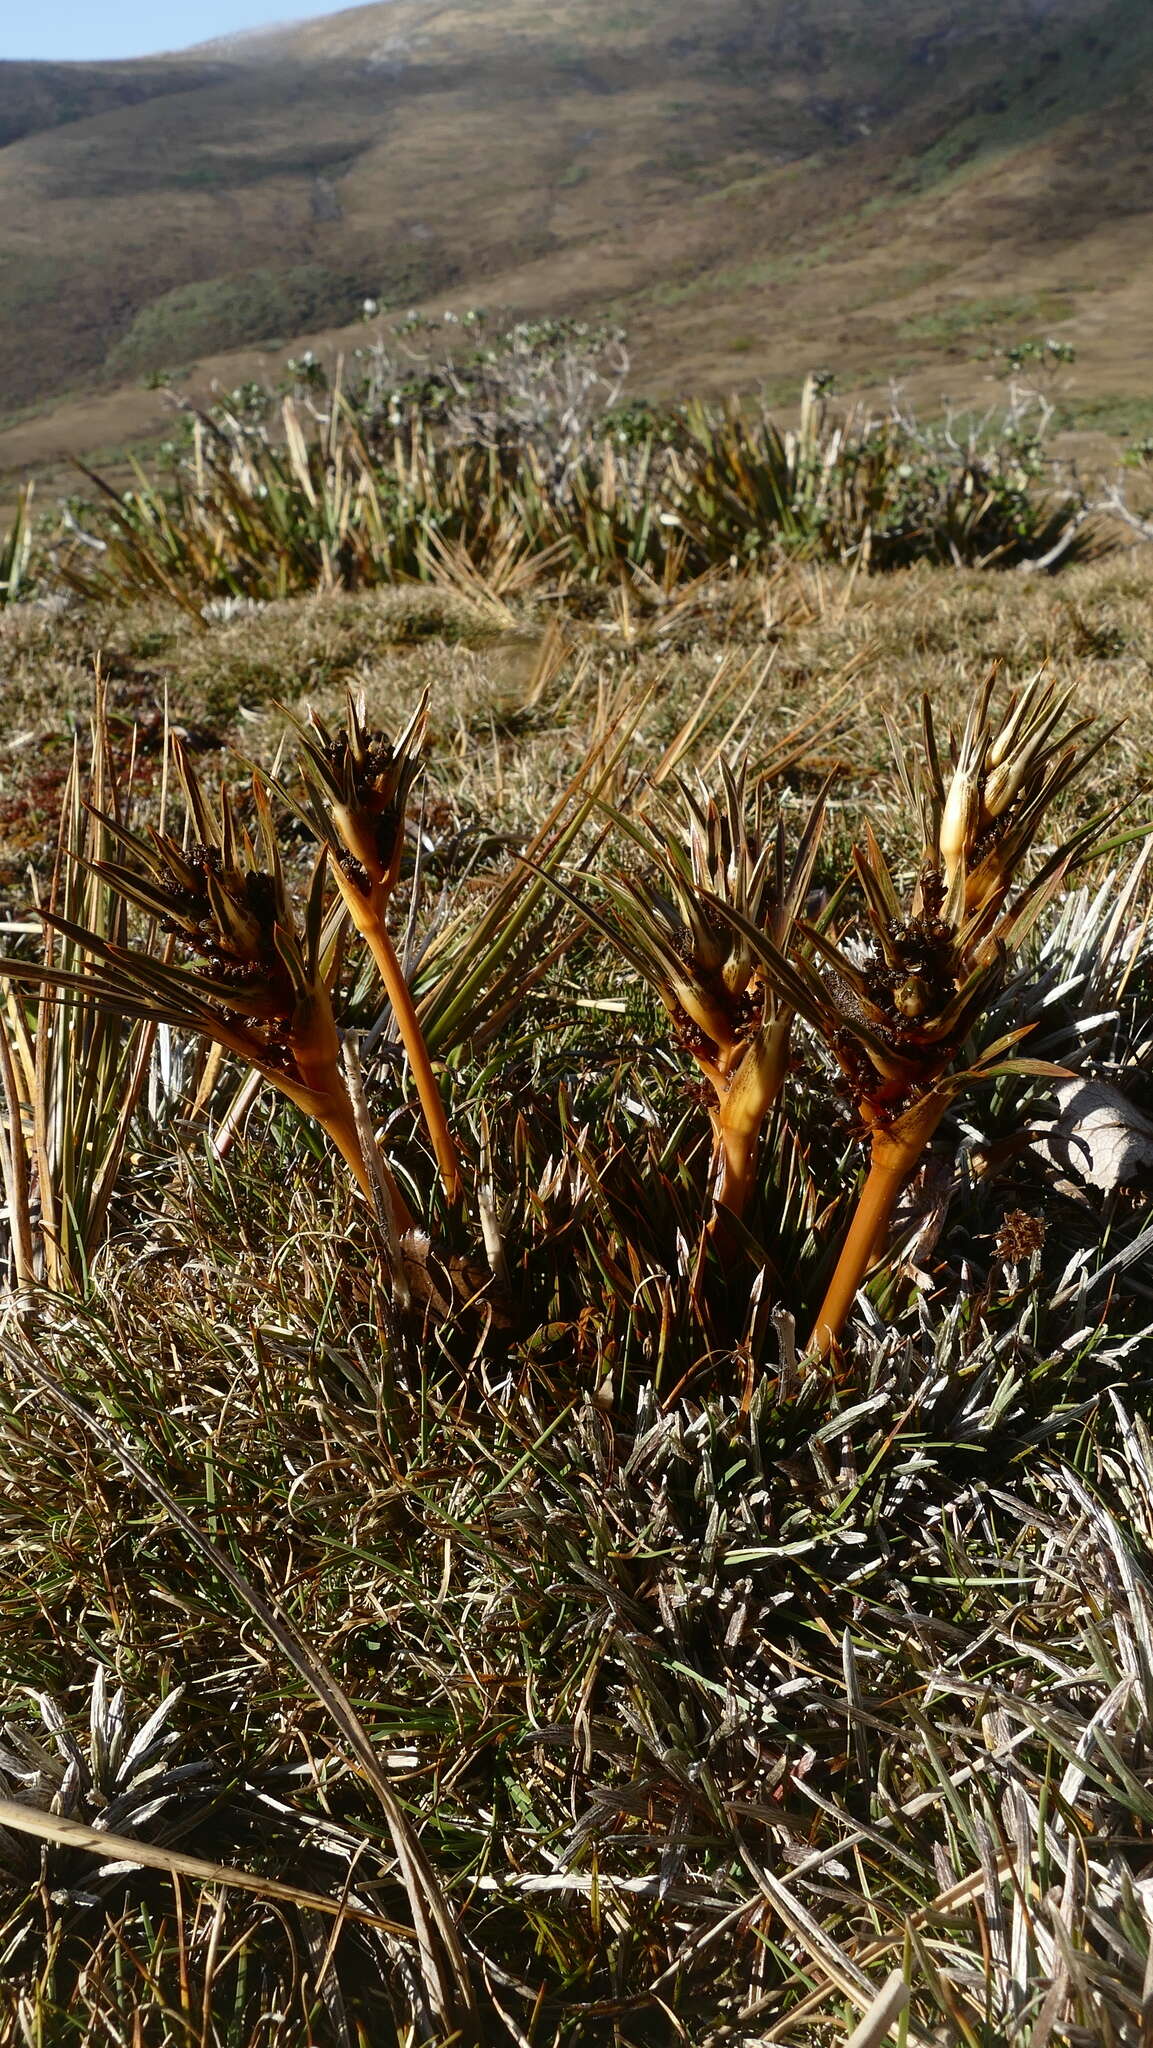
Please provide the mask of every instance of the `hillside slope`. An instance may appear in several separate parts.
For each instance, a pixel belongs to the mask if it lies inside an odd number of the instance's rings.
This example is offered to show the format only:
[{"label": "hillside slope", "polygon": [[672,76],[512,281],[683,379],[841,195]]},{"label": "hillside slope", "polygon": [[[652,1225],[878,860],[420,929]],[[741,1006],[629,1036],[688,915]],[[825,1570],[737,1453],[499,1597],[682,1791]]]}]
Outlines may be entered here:
[{"label": "hillside slope", "polygon": [[147,373],[341,326],[368,292],[395,306],[442,298],[571,311],[611,306],[630,325],[647,385],[789,384],[808,363],[830,362],[855,381],[912,374],[989,341],[1055,326],[1075,336],[1102,392],[1122,389],[1152,294],[1153,20],[1145,0],[714,0],[705,17],[694,0],[456,0],[388,0],[300,26],[133,65],[0,65],[0,412],[44,406],[68,392],[127,386],[133,398],[101,415],[133,432],[151,403],[138,388]]}]

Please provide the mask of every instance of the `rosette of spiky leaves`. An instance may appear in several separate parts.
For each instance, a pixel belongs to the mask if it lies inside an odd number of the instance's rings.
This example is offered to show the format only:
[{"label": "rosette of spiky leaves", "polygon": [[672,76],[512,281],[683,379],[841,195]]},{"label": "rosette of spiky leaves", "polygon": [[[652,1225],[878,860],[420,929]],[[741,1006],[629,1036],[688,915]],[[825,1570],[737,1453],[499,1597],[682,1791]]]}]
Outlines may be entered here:
[{"label": "rosette of spiky leaves", "polygon": [[1093,721],[1079,719],[1062,738],[1055,737],[1067,702],[1038,680],[1011,705],[1001,728],[989,722],[990,682],[981,685],[971,709],[948,791],[942,778],[929,705],[924,704],[925,760],[915,765],[897,755],[903,781],[921,813],[924,843],[920,873],[905,906],[871,826],[852,856],[864,914],[839,942],[830,932],[800,922],[797,933],[808,946],[787,960],[782,949],[718,896],[714,905],[759,954],[767,980],[824,1039],[842,1069],[871,1144],[870,1171],[811,1340],[825,1354],[835,1341],[868,1266],[883,1249],[895,1203],[952,1100],[983,1078],[1007,1071],[1053,1073],[1052,1066],[1015,1057],[1013,1049],[1030,1029],[1029,1021],[988,1049],[976,1066],[958,1067],[967,1039],[1002,985],[1006,962],[1060,886],[1070,862],[1096,834],[1096,823],[1076,830],[1014,895],[1024,859],[1051,804],[1090,760],[1107,734],[1085,747],[1076,742]]},{"label": "rosette of spiky leaves", "polygon": [[[46,1809],[88,1820],[107,1830],[131,1829],[142,1820],[150,1820],[176,1797],[177,1788],[212,1775],[207,1764],[172,1769],[172,1752],[181,1738],[168,1724],[184,1688],[174,1689],[137,1729],[129,1721],[123,1688],[109,1691],[105,1667],[97,1665],[93,1680],[87,1741],[77,1737],[59,1704],[47,1694],[32,1694],[49,1741],[20,1724],[7,1719],[0,1728],[0,1787],[6,1797],[18,1797]],[[0,1858],[11,1840],[3,1836]]]},{"label": "rosette of spiky leaves", "polygon": [[422,764],[428,709],[427,693],[397,738],[367,724],[365,700],[349,691],[346,724],[334,732],[312,711],[306,724],[284,709],[300,740],[304,799],[295,806],[331,854],[335,876],[351,920],[374,957],[397,1023],[448,1200],[458,1200],[461,1188],[458,1158],[412,996],[388,928],[388,906],[400,871],[408,796]]},{"label": "rosette of spiky leaves", "polygon": [[922,699],[924,758],[915,764],[906,757],[890,727],[899,770],[921,818],[926,860],[938,868],[946,883],[946,915],[954,927],[983,912],[994,922],[1052,805],[1117,729],[1101,728],[1090,745],[1079,744],[1097,721],[1088,714],[1061,728],[1074,692],[1060,692],[1041,670],[1020,692],[1014,692],[999,724],[989,716],[996,669],[975,692],[947,782],[943,774],[929,699]]},{"label": "rosette of spiky leaves", "polygon": [[[87,1731],[76,1730],[57,1701],[47,1694],[32,1692],[42,1725],[39,1730],[13,1718],[0,1724],[0,1796],[40,1810],[80,1820],[109,1835],[142,1833],[148,1840],[171,1840],[220,1805],[223,1775],[206,1760],[175,1762],[181,1738],[169,1722],[183,1695],[183,1687],[170,1692],[140,1725],[132,1725],[122,1688],[109,1689],[106,1669],[98,1665],[94,1674]],[[41,1843],[0,1827],[0,1878],[39,1879],[44,1864]],[[54,1877],[66,1889],[72,1856],[57,1851]]]},{"label": "rosette of spiky leaves", "polygon": [[428,693],[421,700],[404,730],[394,738],[366,723],[365,696],[348,691],[346,724],[334,732],[311,710],[306,724],[285,710],[300,739],[303,752],[302,768],[309,798],[320,798],[321,809],[304,806],[320,837],[341,850],[341,872],[383,908],[396,885],[403,851],[406,811],[409,794],[422,765],[428,718]]},{"label": "rosette of spiky leaves", "polygon": [[[636,843],[655,871],[652,880],[618,872],[601,880],[612,914],[582,907],[603,934],[653,986],[668,1012],[678,1044],[693,1058],[707,1084],[716,1145],[715,1199],[721,1208],[741,1217],[753,1190],[762,1127],[780,1092],[788,1064],[793,1008],[764,973],[762,958],[745,933],[765,938],[783,955],[809,891],[823,827],[828,785],[817,797],[790,862],[783,822],[767,829],[763,781],[750,790],[746,768],[721,763],[719,791],[696,794],[683,782],[675,783],[672,800],[660,795],[661,822],[641,822],[613,811],[616,825]],[[717,913],[720,902],[735,914],[729,919]]]},{"label": "rosette of spiky leaves", "polygon": [[[322,851],[313,870],[300,931],[289,899],[269,799],[260,775],[253,776],[251,791],[260,849],[238,823],[226,790],[214,815],[178,742],[174,754],[188,809],[189,837],[186,845],[152,827],[146,838],[107,816],[101,821],[130,860],[91,862],[92,871],[121,896],[154,918],[171,942],[164,957],[146,954],[46,912],[45,922],[84,950],[89,963],[84,971],[64,972],[19,961],[4,962],[11,977],[78,989],[118,1013],[201,1033],[237,1055],[323,1127],[371,1201],[374,1190],[340,1063],[341,1048],[328,988],[325,932],[326,854]],[[397,1189],[389,1187],[401,1228],[410,1221]]]}]

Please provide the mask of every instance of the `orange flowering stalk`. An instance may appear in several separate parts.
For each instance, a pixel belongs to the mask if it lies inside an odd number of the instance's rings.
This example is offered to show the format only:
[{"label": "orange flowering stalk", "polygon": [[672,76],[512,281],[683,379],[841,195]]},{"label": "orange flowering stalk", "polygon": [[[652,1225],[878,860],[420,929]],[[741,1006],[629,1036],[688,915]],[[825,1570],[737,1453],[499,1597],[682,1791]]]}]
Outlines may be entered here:
[{"label": "orange flowering stalk", "polygon": [[663,828],[613,816],[646,855],[656,873],[650,882],[619,873],[602,881],[613,910],[609,917],[582,903],[581,910],[655,989],[669,1014],[674,1036],[705,1079],[714,1134],[714,1230],[724,1211],[743,1217],[755,1185],[761,1135],[787,1072],[794,1011],[765,971],[757,943],[762,937],[783,954],[809,890],[823,827],[827,787],[815,801],[790,864],[782,824],[766,830],[763,782],[750,796],[746,770],[722,765],[719,795],[699,797],[679,783],[679,809],[667,806]]},{"label": "orange flowering stalk", "polygon": [[306,797],[300,812],[330,851],[337,883],[353,923],[373,955],[395,1016],[448,1199],[456,1202],[462,1193],[459,1160],[413,1000],[388,928],[387,911],[399,875],[408,795],[421,766],[428,707],[427,695],[397,739],[366,725],[364,699],[349,693],[347,723],[333,734],[314,712],[306,725],[286,711],[301,740]]},{"label": "orange flowering stalk", "polygon": [[909,902],[904,906],[871,827],[852,857],[865,911],[847,946],[809,925],[797,925],[808,950],[789,960],[779,945],[718,896],[714,907],[757,951],[767,982],[823,1037],[842,1069],[870,1144],[870,1170],[809,1343],[823,1357],[833,1348],[867,1269],[883,1252],[895,1205],[952,1100],[982,1078],[1005,1072],[1050,1072],[1054,1069],[1008,1055],[1028,1032],[1028,1025],[992,1046],[974,1068],[955,1069],[968,1035],[1003,984],[1006,963],[1059,885],[1072,856],[1094,835],[1091,825],[1072,835],[1010,902],[1025,857],[1056,796],[1081,772],[1109,734],[1087,747],[1076,744],[1091,722],[1082,718],[1058,738],[1067,701],[1040,675],[1011,704],[999,727],[989,720],[992,677],[976,693],[948,786],[942,777],[928,702],[924,702],[925,760],[914,767],[897,755],[902,778],[921,815],[924,841],[921,868]]}]

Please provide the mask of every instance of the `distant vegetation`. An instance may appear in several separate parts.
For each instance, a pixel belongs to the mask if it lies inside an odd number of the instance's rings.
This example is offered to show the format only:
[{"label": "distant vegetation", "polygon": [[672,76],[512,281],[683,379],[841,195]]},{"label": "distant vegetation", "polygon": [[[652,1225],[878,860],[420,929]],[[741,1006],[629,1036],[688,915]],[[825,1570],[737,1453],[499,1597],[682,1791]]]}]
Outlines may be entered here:
[{"label": "distant vegetation", "polygon": [[883,413],[838,403],[821,375],[806,381],[796,427],[782,430],[762,404],[654,406],[623,397],[628,355],[619,331],[554,320],[487,329],[479,313],[442,327],[412,318],[355,355],[336,384],[315,356],[296,359],[280,392],[255,383],[179,414],[181,431],[156,471],[122,492],[99,480],[99,499],[69,516],[71,535],[48,549],[59,576],[92,597],[166,593],[197,614],[208,599],[277,597],[299,589],[359,589],[404,578],[437,578],[451,563],[501,589],[611,582],[631,574],[668,591],[699,575],[811,558],[884,570],[924,560],[986,568],[1065,559],[1091,542],[1080,491],[1056,485],[1045,439],[1052,409],[1039,392],[1015,382],[992,414],[949,416],[924,424],[896,398]]},{"label": "distant vegetation", "polygon": [[144,306],[107,358],[110,374],[124,378],[165,369],[174,363],[184,363],[213,348],[230,348],[249,342],[288,336],[309,328],[341,324],[355,318],[364,295],[361,279],[333,272],[320,263],[279,269],[257,268],[176,287]]},{"label": "distant vegetation", "polygon": [[[545,12],[519,0],[431,12],[416,0],[384,1],[202,56],[107,67],[0,66],[0,371],[0,397],[8,410],[275,338],[298,346],[346,319],[345,277],[402,308],[446,291],[586,318],[607,304],[631,327],[652,388],[723,394],[734,382],[800,380],[809,364],[835,360],[855,387],[957,358],[975,334],[1001,345],[1023,329],[1077,322],[1094,343],[1090,378],[1116,381],[1148,325],[1129,240],[1142,220],[1153,51],[1144,0],[1051,0],[1043,7],[976,0],[824,0],[800,10],[783,0],[716,0],[704,13],[689,0],[561,0]],[[124,394],[125,428],[100,439],[129,442],[136,394]],[[335,280],[331,291],[306,284],[319,268]]]}]

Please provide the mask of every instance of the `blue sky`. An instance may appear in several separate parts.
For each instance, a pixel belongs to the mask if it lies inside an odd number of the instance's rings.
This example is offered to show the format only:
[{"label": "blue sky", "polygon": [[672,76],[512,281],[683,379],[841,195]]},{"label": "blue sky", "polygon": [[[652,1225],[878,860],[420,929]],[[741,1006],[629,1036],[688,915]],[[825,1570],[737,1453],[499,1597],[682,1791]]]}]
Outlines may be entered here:
[{"label": "blue sky", "polygon": [[33,6],[17,7],[12,0],[0,7],[0,60],[47,59],[66,61],[122,58],[175,50],[216,37],[255,27],[335,13],[356,0],[279,0],[181,0],[166,0],[158,7],[155,0],[37,0]]}]

